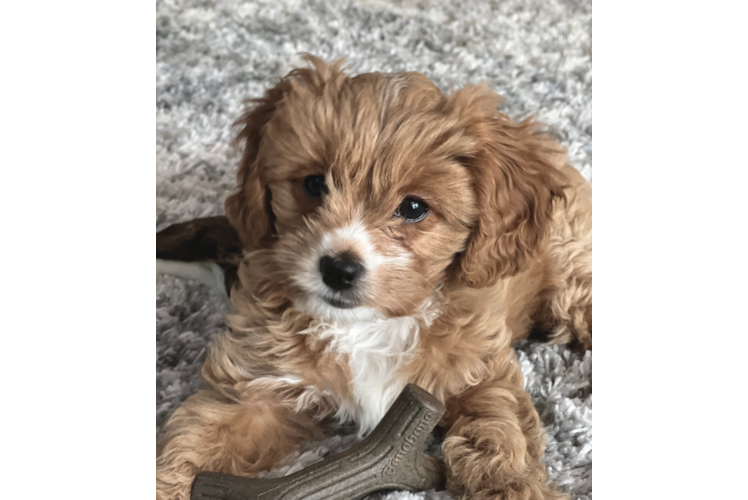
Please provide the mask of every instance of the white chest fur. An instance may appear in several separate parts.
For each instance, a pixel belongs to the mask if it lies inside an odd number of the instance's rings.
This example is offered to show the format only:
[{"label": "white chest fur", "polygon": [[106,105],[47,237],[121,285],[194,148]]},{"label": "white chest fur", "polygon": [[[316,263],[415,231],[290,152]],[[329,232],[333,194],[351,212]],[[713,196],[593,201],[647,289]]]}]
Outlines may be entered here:
[{"label": "white chest fur", "polygon": [[399,370],[407,359],[418,341],[419,323],[413,316],[400,318],[376,319],[362,322],[346,323],[321,323],[308,333],[316,333],[319,337],[330,341],[329,348],[340,354],[347,355],[352,377],[351,384],[353,399],[341,401],[338,417],[345,421],[354,420],[358,425],[360,435],[366,434],[376,426],[399,394],[406,382]]}]

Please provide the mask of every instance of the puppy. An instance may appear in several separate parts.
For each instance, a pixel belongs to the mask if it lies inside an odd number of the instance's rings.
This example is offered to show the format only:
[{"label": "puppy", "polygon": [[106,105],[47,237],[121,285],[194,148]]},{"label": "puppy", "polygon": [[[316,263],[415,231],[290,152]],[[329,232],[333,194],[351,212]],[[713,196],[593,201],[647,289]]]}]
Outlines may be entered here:
[{"label": "puppy", "polygon": [[565,153],[530,121],[515,123],[495,110],[502,100],[482,86],[471,86],[446,96],[421,73],[345,75],[338,63],[328,65],[310,55],[310,67],[292,71],[249,108],[236,124],[241,128],[235,143],[244,148],[236,192],[226,200],[226,214],[245,248],[231,296],[236,314],[228,318],[229,330],[215,337],[200,374],[210,388],[188,398],[168,421],[157,459],[157,499],[187,499],[195,476],[202,470],[249,476],[268,469],[318,431],[324,418],[355,422],[362,436],[375,426],[406,383],[417,383],[446,404],[443,449],[448,489],[460,499],[555,499],[566,497],[549,483],[543,462],[544,431],[528,394],[512,343],[535,329],[546,332],[550,341],[591,348],[592,285],[591,186],[566,162]]}]

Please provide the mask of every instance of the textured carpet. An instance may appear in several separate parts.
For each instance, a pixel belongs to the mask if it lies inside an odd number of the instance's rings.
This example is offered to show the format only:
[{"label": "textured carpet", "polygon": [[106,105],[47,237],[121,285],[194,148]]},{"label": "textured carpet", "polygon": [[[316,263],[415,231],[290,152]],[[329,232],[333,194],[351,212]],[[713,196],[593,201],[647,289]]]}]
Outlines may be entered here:
[{"label": "textured carpet", "polygon": [[[172,223],[223,212],[223,201],[234,184],[236,159],[230,147],[232,121],[239,116],[243,99],[260,95],[272,79],[283,75],[299,62],[298,52],[310,52],[329,60],[345,56],[351,72],[416,70],[424,73],[445,90],[469,83],[487,82],[507,99],[502,111],[517,119],[534,113],[568,147],[572,163],[591,181],[591,2],[571,0],[476,2],[454,0],[425,2],[371,0],[360,2],[281,0],[248,2],[228,1],[166,1],[157,1],[157,231]],[[517,347],[527,385],[550,437],[545,458],[552,478],[571,496],[591,499],[592,443],[591,353],[576,355],[565,348],[523,343]],[[197,374],[211,336],[224,327],[223,315],[229,306],[223,295],[195,282],[157,274],[157,432],[177,405],[201,386]],[[311,443],[270,475],[290,473],[353,444],[353,436],[332,436],[322,443]],[[451,499],[445,491],[415,494],[389,493],[387,499]]]}]

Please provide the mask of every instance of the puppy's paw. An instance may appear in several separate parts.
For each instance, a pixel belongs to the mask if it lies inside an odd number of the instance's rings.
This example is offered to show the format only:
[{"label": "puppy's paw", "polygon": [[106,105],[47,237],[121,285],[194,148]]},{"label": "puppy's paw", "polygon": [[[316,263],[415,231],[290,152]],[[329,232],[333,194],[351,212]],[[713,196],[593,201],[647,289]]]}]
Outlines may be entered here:
[{"label": "puppy's paw", "polygon": [[545,468],[539,461],[535,461],[523,448],[525,443],[516,442],[517,447],[513,448],[510,439],[503,442],[498,437],[482,435],[479,439],[470,424],[460,429],[459,434],[447,437],[442,445],[446,467],[447,489],[461,500],[567,500],[568,496],[558,491],[548,482]]},{"label": "puppy's paw", "polygon": [[190,468],[186,468],[182,470],[161,468],[157,467],[156,496],[156,500],[189,500],[192,484],[198,472]]}]

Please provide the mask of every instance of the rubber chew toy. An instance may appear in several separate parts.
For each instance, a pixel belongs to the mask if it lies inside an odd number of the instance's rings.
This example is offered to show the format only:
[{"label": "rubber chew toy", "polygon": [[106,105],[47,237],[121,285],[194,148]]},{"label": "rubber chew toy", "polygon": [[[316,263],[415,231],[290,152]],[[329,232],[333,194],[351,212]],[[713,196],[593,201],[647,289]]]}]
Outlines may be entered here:
[{"label": "rubber chew toy", "polygon": [[358,500],[371,493],[383,490],[398,490],[419,491],[443,488],[442,462],[424,452],[425,440],[444,414],[445,407],[428,392],[413,384],[408,384],[378,425],[369,436],[348,450],[286,477],[271,479],[254,479],[210,472],[204,472],[198,475],[193,485],[191,500]]}]

